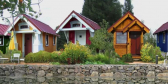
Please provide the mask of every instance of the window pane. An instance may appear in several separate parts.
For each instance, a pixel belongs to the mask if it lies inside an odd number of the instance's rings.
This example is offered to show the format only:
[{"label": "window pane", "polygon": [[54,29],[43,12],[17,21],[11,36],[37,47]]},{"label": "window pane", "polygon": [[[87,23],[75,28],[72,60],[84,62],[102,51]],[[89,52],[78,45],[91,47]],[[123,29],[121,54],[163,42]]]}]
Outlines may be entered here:
[{"label": "window pane", "polygon": [[22,29],[27,29],[28,27],[28,25],[23,25],[19,27]]},{"label": "window pane", "polygon": [[46,45],[48,45],[48,35],[46,35]]},{"label": "window pane", "polygon": [[124,34],[121,32],[117,32],[117,43],[126,43],[127,41],[127,33],[124,33]]},{"label": "window pane", "polygon": [[0,45],[3,45],[3,36],[0,36]]},{"label": "window pane", "polygon": [[55,35],[53,38],[53,44],[55,44]]},{"label": "window pane", "polygon": [[80,27],[80,24],[75,24],[71,25],[74,27]]}]

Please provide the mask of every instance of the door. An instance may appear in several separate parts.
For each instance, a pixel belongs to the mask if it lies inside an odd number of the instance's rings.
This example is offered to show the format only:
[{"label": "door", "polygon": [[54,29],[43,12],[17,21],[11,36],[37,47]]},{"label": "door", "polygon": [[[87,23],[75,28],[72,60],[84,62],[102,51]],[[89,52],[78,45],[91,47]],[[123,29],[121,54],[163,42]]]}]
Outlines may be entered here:
[{"label": "door", "polygon": [[136,55],[140,55],[140,38],[141,32],[130,32],[131,44],[131,54]]},{"label": "door", "polygon": [[76,34],[76,43],[78,40],[79,44],[84,45],[86,45],[86,31],[77,31],[75,32]]},{"label": "door", "polygon": [[25,57],[28,53],[32,52],[32,34],[25,34]]}]

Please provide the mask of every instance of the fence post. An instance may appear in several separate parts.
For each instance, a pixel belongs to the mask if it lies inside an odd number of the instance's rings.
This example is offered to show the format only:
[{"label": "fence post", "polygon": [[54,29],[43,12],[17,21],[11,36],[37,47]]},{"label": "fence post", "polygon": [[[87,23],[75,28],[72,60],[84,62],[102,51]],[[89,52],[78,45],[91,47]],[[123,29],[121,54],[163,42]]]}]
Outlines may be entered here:
[{"label": "fence post", "polygon": [[158,64],[158,55],[156,55],[156,64]]}]

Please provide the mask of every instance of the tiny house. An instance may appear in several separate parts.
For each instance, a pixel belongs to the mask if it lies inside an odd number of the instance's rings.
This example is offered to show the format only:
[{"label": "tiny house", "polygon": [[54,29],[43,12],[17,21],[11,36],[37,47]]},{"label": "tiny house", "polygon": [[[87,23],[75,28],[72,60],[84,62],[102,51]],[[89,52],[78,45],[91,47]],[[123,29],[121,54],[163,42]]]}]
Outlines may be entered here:
[{"label": "tiny house", "polygon": [[67,43],[71,41],[72,43],[76,44],[77,40],[79,43],[79,44],[83,45],[87,45],[85,44],[89,45],[91,44],[91,40],[90,42],[89,38],[94,36],[94,32],[99,29],[100,29],[100,27],[97,23],[86,17],[74,11],[72,11],[67,17],[60,25],[59,28],[56,29],[56,33],[59,33],[60,31],[64,32],[67,42]]},{"label": "tiny house", "polygon": [[0,24],[0,49],[3,53],[4,55],[6,52],[6,48],[8,47],[10,39],[10,34],[7,33],[5,36],[5,33],[7,30],[9,26],[8,25]]},{"label": "tiny house", "polygon": [[168,35],[167,37],[168,33],[168,30],[167,32],[168,28],[168,22],[165,23],[154,32],[153,34],[156,35],[157,39],[157,43],[156,41],[157,45],[158,46],[159,46],[162,52],[168,52],[168,42],[167,44],[168,40]]},{"label": "tiny house", "polygon": [[23,56],[23,57],[27,55],[27,54],[31,52],[34,53],[39,51],[42,50],[50,52],[56,51],[56,37],[57,35],[53,29],[48,25],[32,17],[25,14],[23,14],[16,17],[16,18],[14,22],[13,21],[14,25],[14,29],[11,24],[11,26],[9,26],[9,27],[5,34],[6,36],[8,33],[9,32],[14,31],[14,39],[15,47],[16,49],[21,51]]},{"label": "tiny house", "polygon": [[113,41],[115,52],[119,54],[121,58],[122,56],[122,55],[130,53],[132,54],[133,58],[140,58],[140,51],[143,44],[143,36],[145,33],[149,33],[149,31],[150,31],[148,27],[147,27],[133,15],[129,12],[127,13],[121,17],[118,21],[111,26],[108,30],[109,33],[113,33],[114,35]]}]

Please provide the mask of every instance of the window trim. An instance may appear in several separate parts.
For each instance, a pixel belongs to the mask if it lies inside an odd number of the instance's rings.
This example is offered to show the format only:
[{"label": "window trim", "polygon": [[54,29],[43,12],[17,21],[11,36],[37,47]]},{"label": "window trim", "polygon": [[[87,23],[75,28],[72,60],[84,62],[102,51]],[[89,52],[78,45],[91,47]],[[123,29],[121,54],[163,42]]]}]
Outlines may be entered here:
[{"label": "window trim", "polygon": [[[49,46],[49,35],[47,33],[45,36],[45,45],[48,46]],[[48,44],[46,44],[46,40],[48,40]],[[48,35],[48,39],[46,38]]]},{"label": "window trim", "polygon": [[[56,44],[56,41],[54,41],[54,40],[56,40],[56,36],[53,35],[53,45],[55,45]],[[55,42],[55,43],[54,42]]]},{"label": "window trim", "polygon": [[128,38],[127,34],[128,36],[127,32],[125,32],[126,34],[126,43],[117,43],[117,33],[124,33],[122,32],[116,32],[116,44],[127,44],[127,38]]},{"label": "window trim", "polygon": [[79,28],[80,27],[82,27],[82,23],[78,22],[80,21],[74,20],[76,21],[71,21],[70,24],[71,24],[71,28],[77,28],[72,26],[74,25],[72,24],[80,24]]},{"label": "window trim", "polygon": [[163,43],[165,43],[166,37],[166,35],[164,31],[163,33]]},{"label": "window trim", "polygon": [[[29,25],[25,22],[20,23],[18,24],[19,28],[19,30],[29,30],[30,29]],[[21,27],[22,25],[27,25],[28,27],[29,28],[21,29]]]},{"label": "window trim", "polygon": [[4,45],[4,36],[2,36],[3,42],[3,44],[1,45],[0,46],[5,46]]}]

